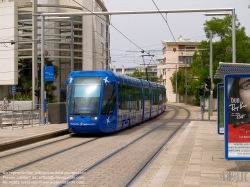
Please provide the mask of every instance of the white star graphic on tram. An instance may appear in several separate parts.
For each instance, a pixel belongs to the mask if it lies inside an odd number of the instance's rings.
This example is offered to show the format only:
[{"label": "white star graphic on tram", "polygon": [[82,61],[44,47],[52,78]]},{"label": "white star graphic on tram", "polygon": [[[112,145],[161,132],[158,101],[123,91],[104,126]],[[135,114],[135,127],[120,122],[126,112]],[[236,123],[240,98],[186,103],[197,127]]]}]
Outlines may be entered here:
[{"label": "white star graphic on tram", "polygon": [[111,121],[110,121],[109,117],[110,119],[110,116],[106,119],[107,123],[107,127],[109,125]]},{"label": "white star graphic on tram", "polygon": [[105,81],[105,85],[106,84],[111,82],[107,80],[109,78],[107,77],[104,79],[103,80]]}]

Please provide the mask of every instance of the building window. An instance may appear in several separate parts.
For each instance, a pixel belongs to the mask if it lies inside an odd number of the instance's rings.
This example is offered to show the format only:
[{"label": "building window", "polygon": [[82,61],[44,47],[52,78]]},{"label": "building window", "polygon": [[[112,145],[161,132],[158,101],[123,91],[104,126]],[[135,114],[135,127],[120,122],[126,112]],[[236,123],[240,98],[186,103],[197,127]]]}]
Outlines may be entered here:
[{"label": "building window", "polygon": [[186,46],[186,48],[185,46],[186,50],[190,51],[194,51],[195,50],[195,46]]},{"label": "building window", "polygon": [[186,59],[186,63],[190,63],[193,62],[193,57],[191,56],[187,56]]},{"label": "building window", "polygon": [[189,63],[193,62],[193,57],[191,56],[179,56],[179,62],[184,63]]},{"label": "building window", "polygon": [[104,45],[101,41],[101,55],[104,56]]},{"label": "building window", "polygon": [[101,22],[101,36],[104,36],[105,31],[104,26]]},{"label": "building window", "polygon": [[104,70],[104,63],[101,61],[102,70]]}]

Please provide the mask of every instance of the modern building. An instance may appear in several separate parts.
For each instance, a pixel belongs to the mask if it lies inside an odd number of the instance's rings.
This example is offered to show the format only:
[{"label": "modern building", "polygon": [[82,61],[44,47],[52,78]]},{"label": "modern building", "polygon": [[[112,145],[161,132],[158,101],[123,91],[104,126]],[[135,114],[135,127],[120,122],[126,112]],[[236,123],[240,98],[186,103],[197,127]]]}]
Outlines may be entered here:
[{"label": "modern building", "polygon": [[[39,60],[43,54],[46,59],[53,61],[53,64],[59,68],[59,75],[55,80],[53,84],[57,87],[55,94],[60,102],[60,89],[66,87],[65,82],[73,66],[73,70],[86,70],[107,69],[108,65],[109,47],[109,16],[104,16],[88,15],[88,16],[54,17],[50,16],[45,18],[45,52],[41,55],[41,18],[38,14],[46,12],[53,13],[59,13],[91,11],[94,12],[107,11],[103,0],[77,0],[73,1],[65,0],[2,0],[0,3],[0,18],[2,22],[0,29],[0,99],[12,92],[10,91],[13,84],[18,86],[18,63],[20,60],[29,62],[32,61],[32,70],[29,71],[32,76],[32,86],[33,94],[38,87],[37,67],[39,66]],[[36,104],[34,98],[32,103]],[[72,47],[74,52],[70,52]]]},{"label": "modern building", "polygon": [[[176,71],[182,70],[183,71],[188,71],[189,67],[190,67],[189,64],[193,62],[193,56],[194,52],[198,49],[198,47],[201,43],[201,41],[195,41],[188,39],[183,39],[181,35],[177,41],[171,41],[163,40],[162,43],[162,53],[163,51],[162,59],[158,59],[161,63],[157,68],[157,74],[158,76],[162,75],[163,79],[162,84],[166,87],[167,91],[167,97],[168,101],[175,102],[184,102],[185,99],[184,96],[176,96],[173,89],[170,79]],[[178,82],[177,85],[178,87]]]}]

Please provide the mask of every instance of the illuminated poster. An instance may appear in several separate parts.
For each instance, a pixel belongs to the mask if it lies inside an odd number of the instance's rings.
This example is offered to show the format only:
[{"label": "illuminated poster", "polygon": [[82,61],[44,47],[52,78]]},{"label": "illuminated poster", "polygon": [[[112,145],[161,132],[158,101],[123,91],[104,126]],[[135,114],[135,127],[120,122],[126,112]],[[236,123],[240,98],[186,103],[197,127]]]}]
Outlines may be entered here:
[{"label": "illuminated poster", "polygon": [[224,134],[224,84],[220,83],[218,84],[217,85],[217,107],[218,105],[217,114],[217,118],[218,130],[218,134]]},{"label": "illuminated poster", "polygon": [[229,160],[250,160],[250,101],[250,74],[246,75],[226,75],[225,78],[225,104],[224,108],[225,114],[225,129],[224,133],[225,139],[225,158]]}]

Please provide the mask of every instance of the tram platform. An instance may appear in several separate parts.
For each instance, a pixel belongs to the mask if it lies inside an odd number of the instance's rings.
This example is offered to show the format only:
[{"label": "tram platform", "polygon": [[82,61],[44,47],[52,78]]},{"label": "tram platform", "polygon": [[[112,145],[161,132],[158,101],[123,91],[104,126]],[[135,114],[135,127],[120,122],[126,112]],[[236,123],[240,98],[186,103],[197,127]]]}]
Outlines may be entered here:
[{"label": "tram platform", "polygon": [[0,151],[2,151],[20,146],[39,141],[47,139],[53,137],[65,134],[69,133],[68,132],[67,127],[67,123],[62,123],[60,124],[56,124],[36,125],[31,126],[33,127],[28,126],[24,127],[25,128],[19,127],[14,128],[11,126],[6,126],[1,129],[0,130]]},{"label": "tram platform", "polygon": [[[205,187],[212,186],[210,187],[221,186],[219,187],[240,186],[245,187],[250,186],[250,161],[229,161],[224,158],[224,135],[219,135],[217,132],[217,111],[213,111],[213,116],[210,116],[210,121],[208,121],[208,112],[204,114],[204,120],[200,121],[200,107],[188,106],[191,110],[191,118],[196,119],[188,124],[179,131],[164,148],[155,160],[150,165],[147,169],[142,178],[137,180],[134,186],[145,186],[160,187],[164,186],[175,187],[183,186],[188,187]],[[172,103],[175,105],[186,107],[187,105],[184,104]]]},{"label": "tram platform", "polygon": [[[185,107],[191,110],[191,118],[195,120],[192,121],[180,130],[177,135],[172,138],[169,143],[161,152],[148,168],[148,170],[143,174],[142,178],[137,180],[134,186],[150,186],[154,187],[169,186],[173,187],[182,186],[188,187],[203,186],[221,186],[250,186],[250,161],[228,161],[224,159],[224,136],[217,133],[217,112],[213,110],[213,116],[210,116],[210,120],[208,121],[207,111],[204,115],[204,120],[201,120],[201,116],[200,107],[191,106],[179,103],[168,103],[170,104]],[[48,138],[58,135],[68,133],[66,123],[59,124],[53,124],[41,125],[30,127],[14,129],[7,127],[0,129],[0,151]]]}]

